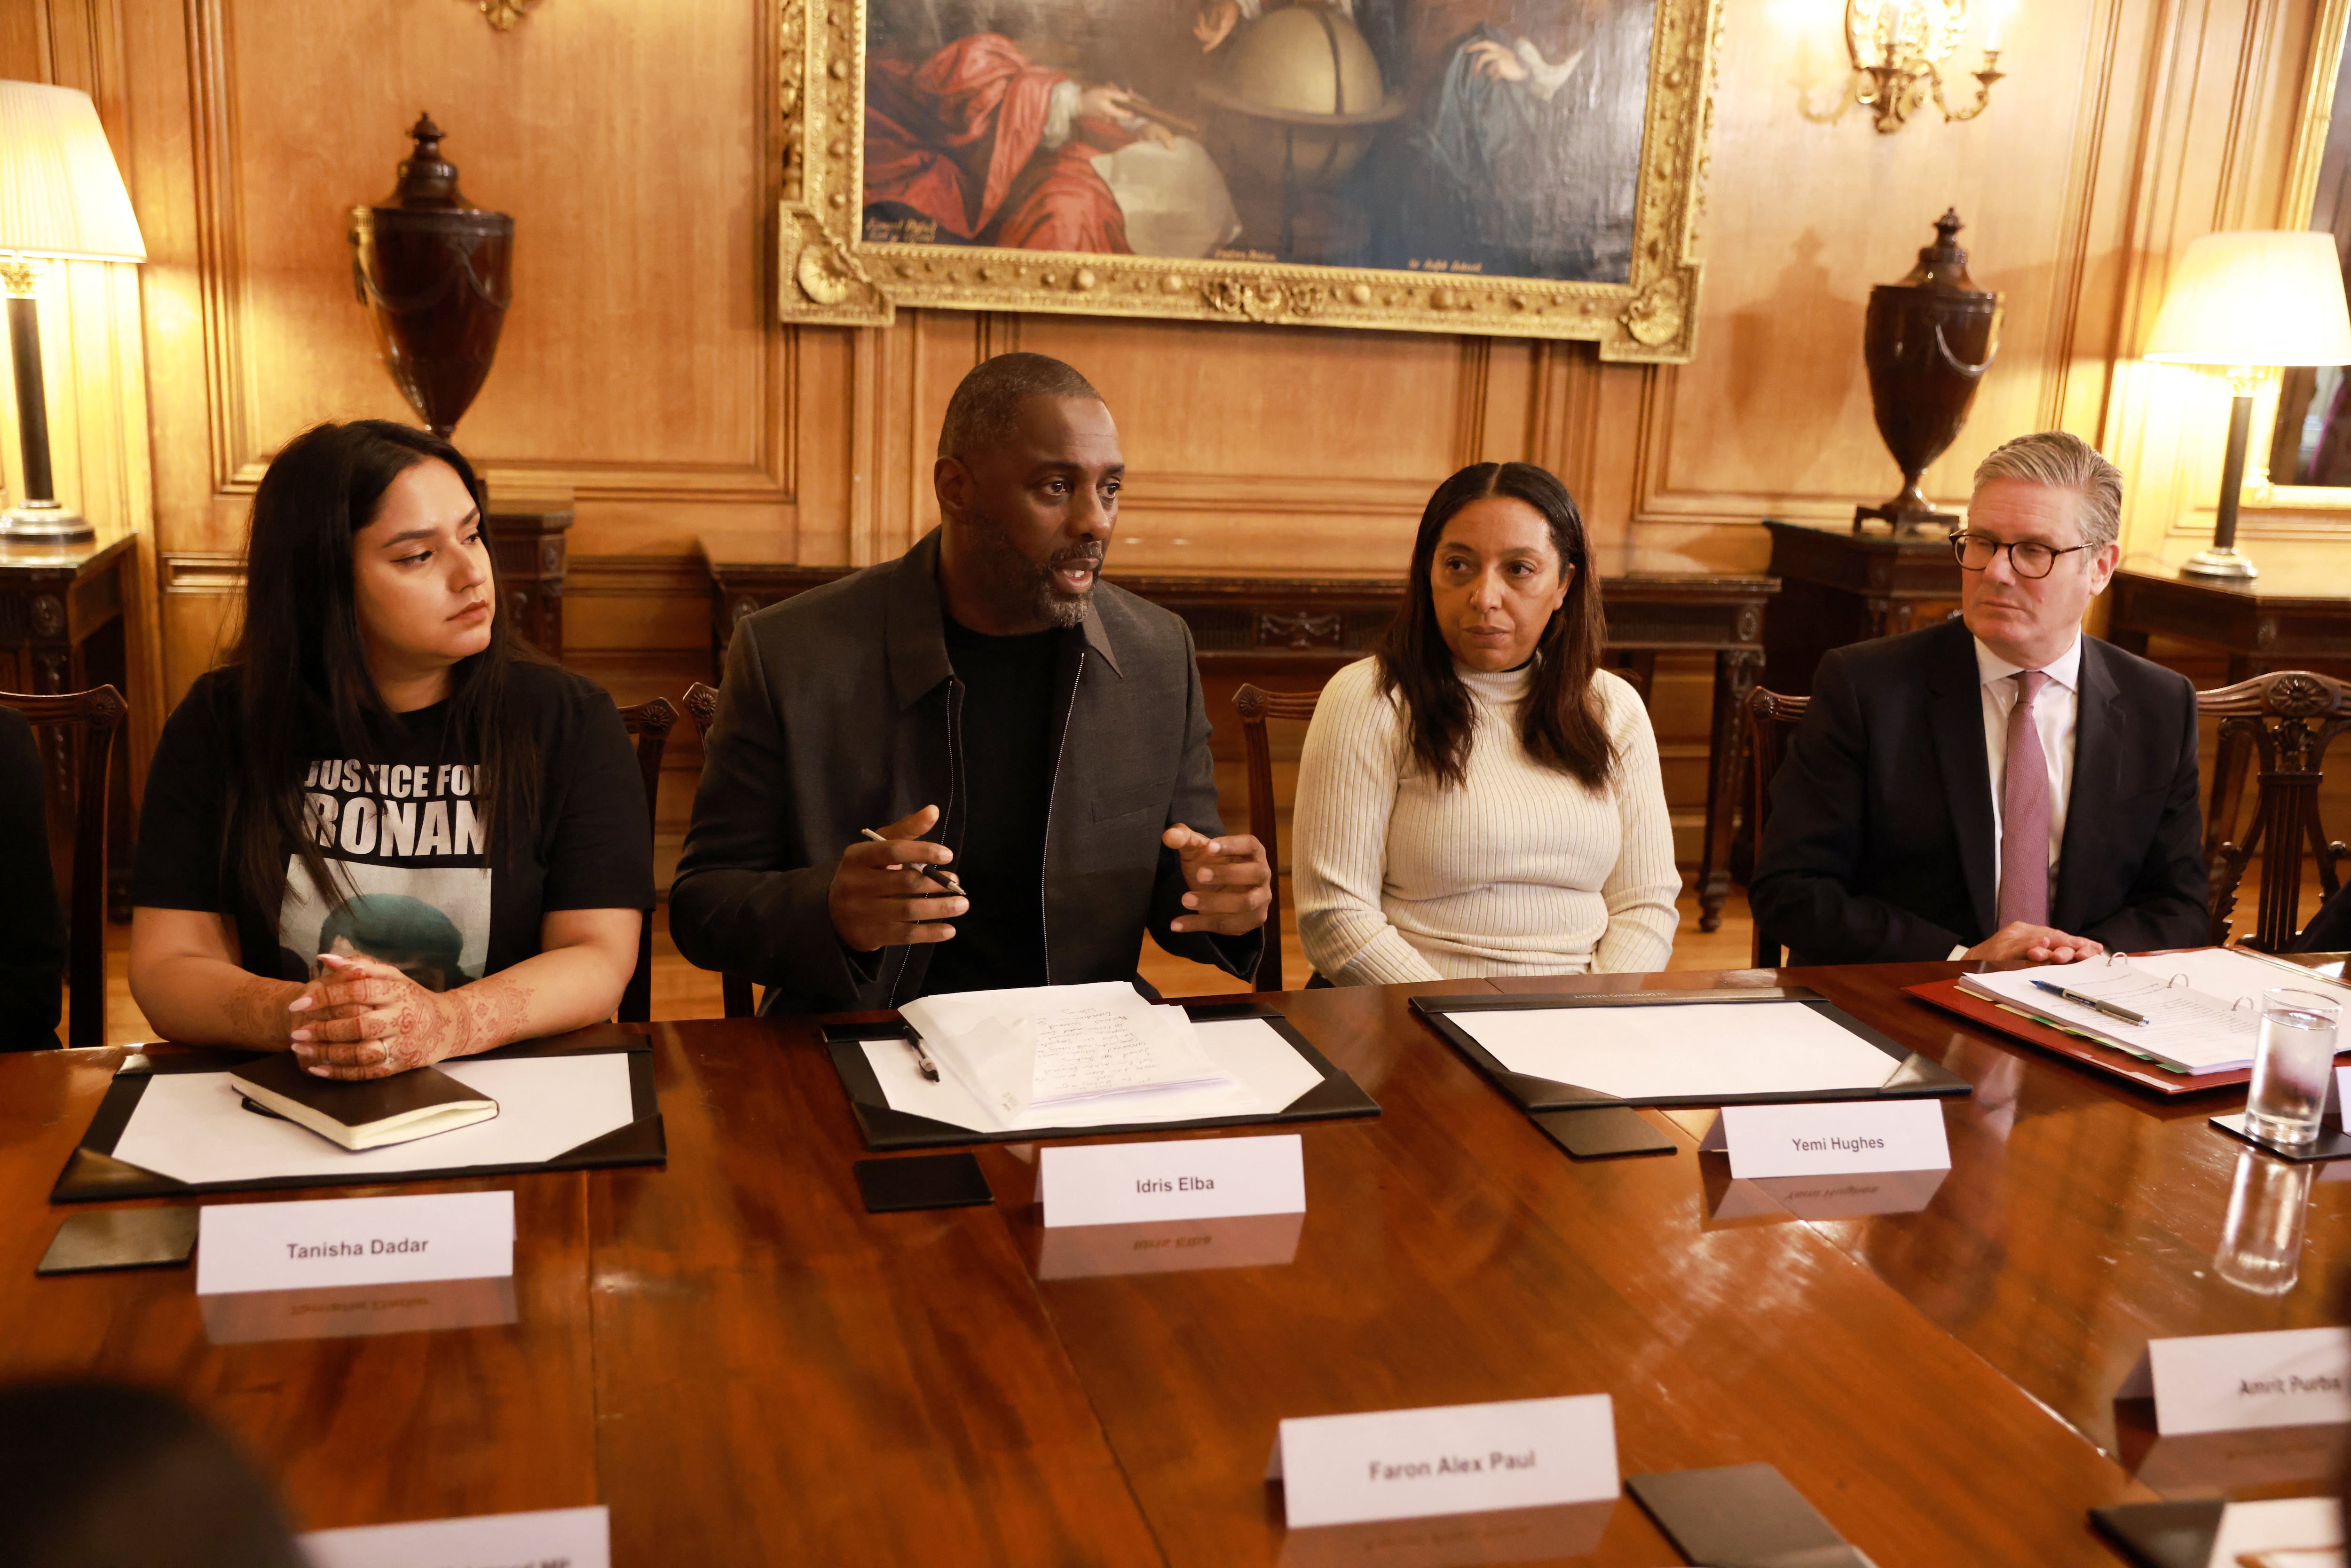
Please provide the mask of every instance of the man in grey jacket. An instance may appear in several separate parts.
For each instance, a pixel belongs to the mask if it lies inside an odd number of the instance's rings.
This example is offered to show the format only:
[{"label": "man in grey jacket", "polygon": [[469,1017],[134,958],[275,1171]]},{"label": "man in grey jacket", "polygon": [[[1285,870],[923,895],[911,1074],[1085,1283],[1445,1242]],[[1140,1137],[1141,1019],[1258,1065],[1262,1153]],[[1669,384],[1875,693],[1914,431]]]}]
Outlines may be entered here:
[{"label": "man in grey jacket", "polygon": [[1180,618],[1099,580],[1124,470],[1113,421],[1093,388],[1066,364],[1035,354],[992,358],[967,375],[949,402],[934,477],[944,525],[901,557],[750,615],[737,626],[691,825],[671,894],[671,931],[686,958],[768,986],[765,1013],[882,1009],[935,992],[1133,977],[1145,929],[1167,950],[1247,977],[1259,953],[1271,876],[1258,840],[1222,831],[1192,639]]}]

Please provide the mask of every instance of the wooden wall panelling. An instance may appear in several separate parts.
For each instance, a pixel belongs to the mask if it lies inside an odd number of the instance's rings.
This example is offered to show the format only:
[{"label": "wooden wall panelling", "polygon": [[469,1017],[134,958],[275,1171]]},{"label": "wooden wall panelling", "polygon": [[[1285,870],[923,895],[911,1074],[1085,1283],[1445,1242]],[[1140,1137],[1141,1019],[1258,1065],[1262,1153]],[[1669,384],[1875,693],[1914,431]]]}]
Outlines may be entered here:
[{"label": "wooden wall panelling", "polygon": [[[2109,447],[2135,482],[2125,501],[2126,549],[2180,559],[2208,541],[2216,510],[2231,394],[2222,377],[2182,367],[2152,365],[2135,357],[2160,308],[2173,257],[2204,232],[2276,224],[2291,159],[2293,132],[2308,68],[2316,7],[2283,0],[2179,0],[2152,50],[2144,128],[2133,166],[2127,267],[2121,280]],[[2342,540],[2349,537],[2335,518],[2261,508],[2243,513],[2241,536],[2259,559],[2262,539]]]},{"label": "wooden wall panelling", "polygon": [[[130,264],[75,262],[52,265],[42,283],[40,308],[43,363],[54,476],[59,497],[100,527],[142,529],[124,629],[131,716],[125,734],[134,798],[141,789],[161,721],[161,664],[155,630],[152,496],[140,269]],[[90,94],[125,178],[131,165],[121,0],[36,0],[16,6],[0,34],[0,75],[75,88]],[[0,462],[12,497],[23,492],[14,379],[0,374]]]}]

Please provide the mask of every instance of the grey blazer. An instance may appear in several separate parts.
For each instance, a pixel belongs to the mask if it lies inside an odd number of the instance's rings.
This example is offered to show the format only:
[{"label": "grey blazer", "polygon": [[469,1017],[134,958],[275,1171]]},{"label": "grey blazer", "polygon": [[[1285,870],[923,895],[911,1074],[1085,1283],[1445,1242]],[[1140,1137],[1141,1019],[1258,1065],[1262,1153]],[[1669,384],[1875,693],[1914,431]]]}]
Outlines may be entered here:
[{"label": "grey blazer", "polygon": [[[840,941],[828,915],[828,891],[841,854],[861,834],[935,802],[943,813],[933,837],[961,852],[967,814],[959,731],[964,688],[949,665],[935,576],[940,538],[935,530],[902,556],[747,616],[736,628],[688,834],[671,894],[671,930],[681,953],[698,966],[733,972],[769,988],[760,1011],[780,1013],[885,1009],[921,995],[930,944],[853,954]],[[1044,853],[1046,967],[1050,984],[1131,978],[1145,929],[1168,951],[1246,977],[1253,972],[1262,937],[1170,933],[1184,891],[1178,857],[1159,841],[1171,822],[1221,834],[1207,724],[1188,627],[1176,615],[1099,580],[1080,629],[1061,649],[1050,753],[1053,770]]]}]

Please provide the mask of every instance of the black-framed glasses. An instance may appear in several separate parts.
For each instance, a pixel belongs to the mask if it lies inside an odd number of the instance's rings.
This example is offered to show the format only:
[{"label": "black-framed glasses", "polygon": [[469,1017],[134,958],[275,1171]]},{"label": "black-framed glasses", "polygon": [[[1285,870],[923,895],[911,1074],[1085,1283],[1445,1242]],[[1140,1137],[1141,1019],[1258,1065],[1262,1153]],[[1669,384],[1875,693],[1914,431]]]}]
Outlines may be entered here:
[{"label": "black-framed glasses", "polygon": [[2038,580],[2049,576],[2060,557],[2092,548],[2085,544],[2060,549],[2036,541],[2001,541],[1984,534],[1963,530],[1949,535],[1955,559],[1964,570],[1985,571],[2001,550],[2009,551],[2012,571],[2020,578]]}]

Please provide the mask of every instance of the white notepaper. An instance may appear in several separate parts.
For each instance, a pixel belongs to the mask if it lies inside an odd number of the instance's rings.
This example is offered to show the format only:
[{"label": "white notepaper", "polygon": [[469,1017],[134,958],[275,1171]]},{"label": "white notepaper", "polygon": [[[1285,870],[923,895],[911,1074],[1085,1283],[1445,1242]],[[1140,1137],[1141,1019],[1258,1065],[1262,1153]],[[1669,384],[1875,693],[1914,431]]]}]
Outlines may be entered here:
[{"label": "white notepaper", "polygon": [[1614,1500],[1619,1480],[1610,1396],[1593,1395],[1289,1419],[1281,1421],[1271,1469],[1283,1481],[1287,1523],[1297,1528]]},{"label": "white notepaper", "polygon": [[1010,1119],[995,1114],[948,1073],[934,1083],[921,1077],[909,1045],[900,1039],[862,1041],[868,1062],[890,1108],[978,1132],[1028,1131],[1132,1124],[1158,1124],[1227,1116],[1272,1114],[1282,1110],[1323,1082],[1320,1073],[1266,1019],[1242,1019],[1195,1024],[1195,1035],[1202,1051],[1234,1078],[1229,1085],[1127,1094],[1033,1109]]},{"label": "white notepaper", "polygon": [[334,1182],[363,1182],[383,1175],[544,1162],[634,1120],[627,1053],[605,1052],[549,1057],[451,1061],[437,1064],[445,1074],[501,1103],[496,1119],[406,1143],[358,1152],[347,1151],[298,1124],[246,1111],[226,1073],[160,1073],[152,1075],[114,1148],[115,1158],[192,1184],[313,1176]]},{"label": "white notepaper", "polygon": [[2330,1555],[2334,1568],[2341,1568],[2345,1536],[2339,1501],[2331,1496],[2227,1502],[2209,1560],[2210,1568],[2237,1568],[2243,1554],[2266,1552],[2309,1552],[2310,1556],[2291,1558],[2294,1568],[2325,1568]]},{"label": "white notepaper", "polygon": [[609,1515],[606,1507],[597,1506],[330,1530],[304,1534],[298,1542],[313,1568],[610,1568]]},{"label": "white notepaper", "polygon": [[1152,1005],[1124,981],[945,994],[910,1001],[900,1011],[919,1033],[937,1066],[1000,1119],[1018,1119],[1034,1109],[1071,1106],[1106,1096],[1231,1085],[1234,1080],[1198,1047],[1191,1019],[1180,1008]]},{"label": "white notepaper", "polygon": [[[2250,1065],[2257,1036],[2259,992],[2250,1008],[2232,1008],[2233,997],[2201,990],[2197,978],[2220,972],[2210,962],[2191,967],[2153,957],[2110,964],[2105,958],[1961,977],[1961,988],[2046,1018],[2125,1051],[2173,1063],[2192,1073],[2231,1071]],[[2138,1026],[2038,988],[2036,980],[2051,983],[2135,1010],[2150,1021]],[[2171,955],[2174,960],[2228,955]],[[2186,984],[2168,984],[2174,974],[2187,976]],[[2254,966],[2258,961],[2240,958],[2238,965]]]},{"label": "white notepaper", "polygon": [[1720,1119],[1734,1178],[1811,1176],[1947,1169],[1950,1163],[1942,1105],[1936,1100],[1880,1101],[1725,1106]]},{"label": "white notepaper", "polygon": [[2327,1327],[2152,1339],[2141,1362],[2116,1393],[2116,1397],[2154,1396],[2158,1434],[2166,1436],[2351,1422],[2351,1329]]},{"label": "white notepaper", "polygon": [[514,1204],[511,1190],[487,1192],[204,1206],[200,1211],[195,1292],[202,1295],[511,1276],[513,1271]]},{"label": "white notepaper", "polygon": [[1898,1061],[1800,1001],[1460,1010],[1446,1016],[1513,1071],[1625,1099],[1674,1098],[1696,1100],[1769,1093],[1795,1094],[1879,1087],[1899,1069]]},{"label": "white notepaper", "polygon": [[1302,1139],[1291,1134],[1265,1136],[1171,1140],[1149,1143],[1046,1147],[1040,1154],[1040,1189],[1045,1227],[1115,1225],[1169,1219],[1199,1219],[1304,1211]]}]

